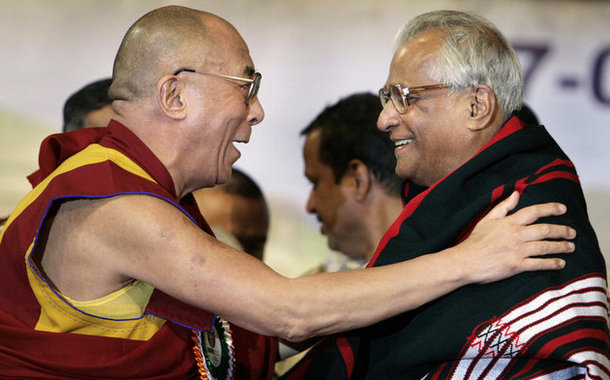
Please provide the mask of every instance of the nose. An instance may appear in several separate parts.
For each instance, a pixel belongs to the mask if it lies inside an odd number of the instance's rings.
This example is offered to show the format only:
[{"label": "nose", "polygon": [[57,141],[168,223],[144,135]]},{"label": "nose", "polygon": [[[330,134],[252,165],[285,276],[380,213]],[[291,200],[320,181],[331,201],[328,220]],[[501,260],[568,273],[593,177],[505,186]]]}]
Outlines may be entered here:
[{"label": "nose", "polygon": [[383,108],[381,112],[378,117],[377,124],[378,129],[383,132],[389,132],[392,128],[399,124],[400,120],[399,115],[391,101],[388,101]]},{"label": "nose", "polygon": [[314,197],[313,190],[312,190],[309,195],[306,205],[306,211],[311,214],[315,213],[316,211]]},{"label": "nose", "polygon": [[256,96],[250,104],[247,119],[248,123],[253,126],[260,123],[264,118],[265,114],[261,104]]}]

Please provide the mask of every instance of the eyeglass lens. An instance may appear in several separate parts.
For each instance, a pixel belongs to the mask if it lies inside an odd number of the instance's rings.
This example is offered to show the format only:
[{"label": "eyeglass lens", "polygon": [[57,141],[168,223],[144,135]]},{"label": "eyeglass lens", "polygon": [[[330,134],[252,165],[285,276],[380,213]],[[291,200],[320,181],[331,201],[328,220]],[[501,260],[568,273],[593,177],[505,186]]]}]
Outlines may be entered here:
[{"label": "eyeglass lens", "polygon": [[401,87],[397,85],[392,85],[390,88],[390,97],[394,105],[399,113],[405,113],[407,109],[408,104],[406,98],[404,95]]},{"label": "eyeglass lens", "polygon": [[406,98],[403,94],[401,86],[395,85],[391,85],[389,93],[383,88],[379,90],[379,96],[382,107],[385,107],[390,98],[394,106],[399,113],[405,113],[408,105]]},{"label": "eyeglass lens", "polygon": [[389,95],[385,90],[384,88],[381,88],[378,93],[378,94],[382,107],[386,107],[385,106],[389,100]]},{"label": "eyeglass lens", "polygon": [[250,87],[247,97],[248,102],[250,102],[257,96],[260,86],[262,75],[259,73],[255,73],[255,75],[251,84]]}]

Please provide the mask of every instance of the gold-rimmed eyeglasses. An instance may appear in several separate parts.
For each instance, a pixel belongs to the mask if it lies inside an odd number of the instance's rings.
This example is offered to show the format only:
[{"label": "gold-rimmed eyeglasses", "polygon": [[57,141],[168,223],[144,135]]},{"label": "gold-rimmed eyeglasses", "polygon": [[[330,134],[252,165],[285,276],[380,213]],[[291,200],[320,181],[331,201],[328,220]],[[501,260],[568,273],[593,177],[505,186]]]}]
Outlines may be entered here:
[{"label": "gold-rimmed eyeglasses", "polygon": [[391,98],[391,100],[398,113],[402,114],[406,113],[408,107],[416,98],[412,96],[423,92],[451,87],[450,85],[442,84],[425,85],[410,87],[404,87],[399,84],[392,84],[388,92],[384,87],[379,90],[379,97],[383,108]]},{"label": "gold-rimmed eyeglasses", "polygon": [[250,84],[249,86],[246,98],[247,102],[251,103],[258,93],[260,87],[262,76],[259,72],[255,72],[253,78],[246,78],[213,73],[203,72],[191,69],[184,68],[176,71],[173,75],[177,75],[183,72],[196,73],[196,74],[205,75],[216,77],[221,79],[242,81]]}]

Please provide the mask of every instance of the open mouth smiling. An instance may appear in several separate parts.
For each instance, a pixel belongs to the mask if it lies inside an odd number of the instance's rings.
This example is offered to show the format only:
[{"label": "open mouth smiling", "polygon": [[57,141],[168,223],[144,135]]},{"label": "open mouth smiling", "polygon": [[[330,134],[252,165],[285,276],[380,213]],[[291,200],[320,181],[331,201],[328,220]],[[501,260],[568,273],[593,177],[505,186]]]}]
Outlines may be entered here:
[{"label": "open mouth smiling", "polygon": [[405,146],[413,142],[413,139],[403,139],[394,142],[395,148],[402,147],[400,146]]}]

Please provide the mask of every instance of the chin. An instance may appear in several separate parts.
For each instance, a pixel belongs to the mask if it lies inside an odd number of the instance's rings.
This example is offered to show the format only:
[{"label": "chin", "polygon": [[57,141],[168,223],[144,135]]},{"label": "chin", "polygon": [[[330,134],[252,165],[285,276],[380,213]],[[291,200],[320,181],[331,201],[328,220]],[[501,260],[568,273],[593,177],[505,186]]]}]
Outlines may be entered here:
[{"label": "chin", "polygon": [[408,171],[404,170],[401,170],[397,168],[395,172],[398,177],[404,180],[404,179],[408,179],[412,180],[412,176],[410,176]]},{"label": "chin", "polygon": [[327,242],[329,249],[336,251],[340,251],[340,244],[337,243],[331,236],[327,236]]},{"label": "chin", "polygon": [[227,174],[220,174],[220,172],[216,179],[216,185],[220,185],[224,184],[229,181],[229,180],[231,177],[231,173]]}]

